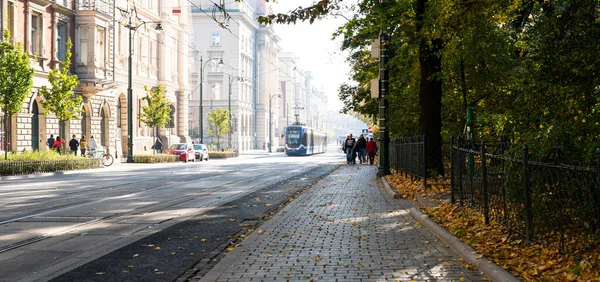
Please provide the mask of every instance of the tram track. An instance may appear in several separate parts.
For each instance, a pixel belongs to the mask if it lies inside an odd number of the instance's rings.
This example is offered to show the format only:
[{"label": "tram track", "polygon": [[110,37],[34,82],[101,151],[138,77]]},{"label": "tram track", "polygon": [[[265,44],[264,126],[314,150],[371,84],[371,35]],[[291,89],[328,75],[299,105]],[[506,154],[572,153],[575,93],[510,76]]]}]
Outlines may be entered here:
[{"label": "tram track", "polygon": [[[24,247],[53,237],[72,232],[76,232],[84,227],[88,228],[93,225],[113,221],[118,218],[154,212],[200,198],[208,196],[220,190],[232,188],[239,185],[246,185],[262,178],[264,180],[267,174],[268,180],[255,185],[241,193],[232,194],[226,197],[217,197],[208,201],[198,208],[216,207],[219,202],[224,203],[243,196],[268,186],[275,185],[286,180],[307,172],[315,167],[311,167],[300,171],[288,171],[288,175],[274,174],[271,172],[266,172],[250,177],[243,177],[238,179],[234,179],[222,185],[210,188],[205,188],[201,191],[175,198],[156,204],[150,204],[124,213],[120,213],[103,217],[97,217],[88,221],[75,224],[66,228],[49,233],[33,236],[4,246],[0,246],[0,254]],[[132,197],[139,193],[148,192],[163,189],[168,189],[176,185],[183,185],[186,183],[191,183],[200,180],[196,176],[195,178],[159,186],[117,195],[109,195],[119,192],[114,192],[97,195],[89,195],[82,199],[89,199],[94,198],[97,200],[81,203],[82,198],[77,198],[78,204],[66,204],[57,208],[50,208],[26,216],[18,217],[6,220],[0,222],[0,227],[7,224],[33,218],[68,209],[116,199],[120,197],[128,196]],[[222,174],[200,179],[206,181],[215,178],[223,178]],[[180,215],[179,218],[185,218],[196,215],[195,213],[186,214]],[[159,222],[160,223],[174,219],[172,218]],[[140,182],[130,182],[130,184],[137,184]],[[96,199],[103,195],[102,199]],[[106,187],[96,189],[106,189]]]}]

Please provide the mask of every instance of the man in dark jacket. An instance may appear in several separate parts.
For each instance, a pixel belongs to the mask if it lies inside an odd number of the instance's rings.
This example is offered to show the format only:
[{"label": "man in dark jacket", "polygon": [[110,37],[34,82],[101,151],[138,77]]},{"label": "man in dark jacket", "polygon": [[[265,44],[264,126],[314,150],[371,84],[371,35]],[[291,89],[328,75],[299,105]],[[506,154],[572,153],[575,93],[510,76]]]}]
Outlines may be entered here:
[{"label": "man in dark jacket", "polygon": [[367,143],[367,140],[365,139],[363,134],[361,134],[359,138],[356,142],[358,157],[361,165],[364,162],[366,162],[365,155],[365,151]]},{"label": "man in dark jacket", "polygon": [[52,133],[50,136],[51,137],[47,139],[47,145],[49,149],[52,149],[55,141],[55,139]]},{"label": "man in dark jacket", "polygon": [[79,146],[79,142],[76,138],[76,135],[72,135],[72,138],[69,143],[70,151],[72,154],[77,155],[77,151]]},{"label": "man in dark jacket", "polygon": [[355,160],[352,155],[353,153],[353,149],[356,143],[356,139],[353,138],[351,133],[350,133],[344,143],[344,151],[346,152],[347,158],[347,164],[355,164]]}]

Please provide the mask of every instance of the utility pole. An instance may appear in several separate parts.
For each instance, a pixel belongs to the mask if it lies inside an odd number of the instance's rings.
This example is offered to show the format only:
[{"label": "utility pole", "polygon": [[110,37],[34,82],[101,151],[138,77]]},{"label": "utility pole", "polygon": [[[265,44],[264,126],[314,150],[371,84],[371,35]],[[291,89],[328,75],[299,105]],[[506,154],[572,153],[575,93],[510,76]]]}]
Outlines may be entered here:
[{"label": "utility pole", "polygon": [[[386,97],[389,90],[389,81],[388,70],[386,69],[386,65],[389,59],[389,55],[387,50],[389,39],[389,35],[382,30],[379,37],[380,51],[379,76],[380,77],[379,84],[379,128],[380,154],[380,160],[377,175],[379,177],[391,174],[389,162],[389,132],[386,127],[387,107],[387,102]],[[386,0],[379,0],[377,4],[380,7],[381,2]]]}]

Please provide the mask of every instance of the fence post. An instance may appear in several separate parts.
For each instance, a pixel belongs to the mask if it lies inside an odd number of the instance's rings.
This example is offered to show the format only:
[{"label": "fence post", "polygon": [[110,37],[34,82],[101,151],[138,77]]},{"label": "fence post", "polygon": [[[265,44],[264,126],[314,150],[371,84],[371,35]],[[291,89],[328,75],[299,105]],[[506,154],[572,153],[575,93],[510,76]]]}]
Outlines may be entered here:
[{"label": "fence post", "polygon": [[421,157],[422,155],[422,163],[421,161],[423,177],[424,187],[426,187],[427,183],[427,160],[426,141],[426,137],[427,136],[423,135],[421,144],[422,152]]},{"label": "fence post", "polygon": [[450,141],[450,168],[451,175],[450,176],[451,196],[451,204],[455,204],[455,195],[454,190],[455,192],[454,179],[455,166],[454,151],[454,136],[451,136]]},{"label": "fence post", "polygon": [[459,186],[459,195],[460,204],[461,208],[463,205],[463,201],[464,197],[463,192],[463,177],[464,155],[461,149],[461,138],[459,135],[457,143],[457,151],[458,157],[457,155],[458,174],[459,180],[458,178]]},{"label": "fence post", "polygon": [[482,174],[482,187],[484,210],[484,216],[485,224],[488,225],[489,223],[489,213],[488,192],[487,167],[486,160],[486,143],[482,141],[481,146],[481,152]]},{"label": "fence post", "polygon": [[531,200],[530,183],[530,179],[528,163],[528,149],[527,145],[523,145],[523,176],[524,198],[524,204],[525,228],[526,238],[528,242],[532,242],[533,238],[532,213],[531,208]]},{"label": "fence post", "polygon": [[[596,200],[597,219],[600,224],[600,148],[599,146],[596,150],[596,158],[597,156],[596,165],[596,190],[596,194],[597,202]],[[596,227],[599,228],[600,228],[600,227]]]}]

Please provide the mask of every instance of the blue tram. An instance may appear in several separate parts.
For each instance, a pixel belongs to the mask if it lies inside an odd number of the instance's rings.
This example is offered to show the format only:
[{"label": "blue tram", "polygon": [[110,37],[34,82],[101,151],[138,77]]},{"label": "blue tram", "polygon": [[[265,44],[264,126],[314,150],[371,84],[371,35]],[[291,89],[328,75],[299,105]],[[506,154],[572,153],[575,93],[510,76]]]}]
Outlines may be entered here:
[{"label": "blue tram", "polygon": [[326,152],[327,142],[327,136],[326,132],[314,129],[301,125],[290,125],[285,128],[285,153],[290,156],[303,156]]}]

